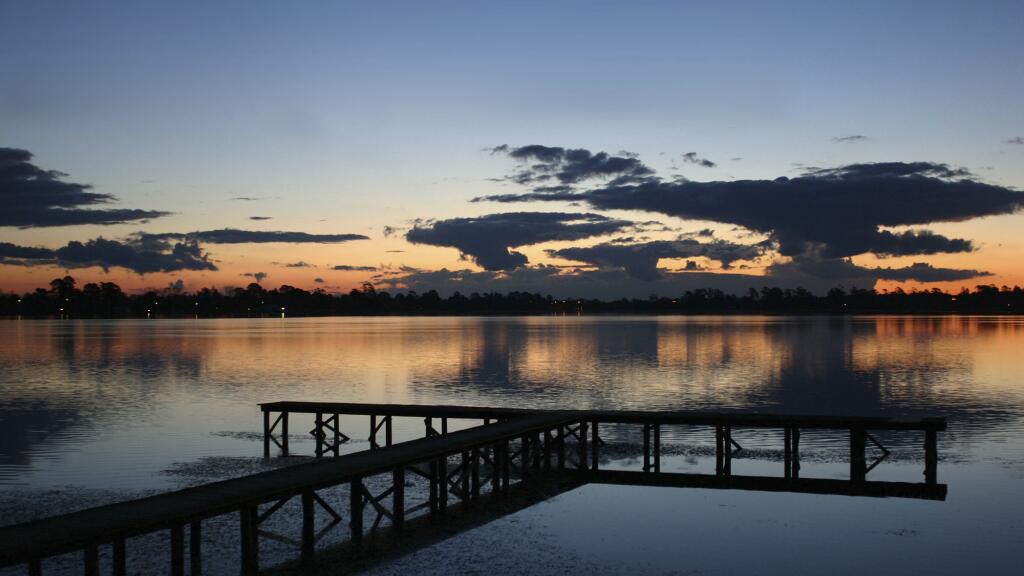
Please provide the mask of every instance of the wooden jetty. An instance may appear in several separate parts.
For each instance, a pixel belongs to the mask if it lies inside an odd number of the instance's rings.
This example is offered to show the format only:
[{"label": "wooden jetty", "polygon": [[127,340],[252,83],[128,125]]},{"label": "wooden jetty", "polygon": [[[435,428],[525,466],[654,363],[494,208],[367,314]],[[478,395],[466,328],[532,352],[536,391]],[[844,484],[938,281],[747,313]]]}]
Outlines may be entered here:
[{"label": "wooden jetty", "polygon": [[[580,482],[945,499],[946,486],[937,482],[937,432],[947,428],[943,418],[906,419],[803,416],[667,411],[606,411],[506,409],[486,407],[294,402],[261,403],[264,420],[264,455],[270,458],[272,444],[288,455],[289,414],[313,414],[316,459],[308,463],[26,523],[0,528],[0,568],[24,563],[30,575],[41,575],[43,559],[81,550],[84,575],[99,575],[99,547],[110,546],[112,574],[121,575],[127,572],[126,548],[132,538],[164,530],[170,533],[170,571],[172,575],[202,574],[202,522],[233,513],[239,520],[241,573],[259,573],[260,525],[293,498],[301,499],[300,559],[312,566],[317,536],[314,531],[317,509],[340,522],[341,516],[319,492],[337,486],[349,487],[349,544],[358,547],[366,531],[365,514],[376,514],[373,527],[386,520],[392,531],[401,532],[410,513],[421,507],[433,516],[447,511],[450,497],[463,506],[474,505],[486,491],[498,498],[513,484],[556,474]],[[864,454],[868,441],[889,453],[870,433],[885,430],[920,431],[923,435],[925,480],[921,483],[867,481],[866,475],[878,462],[868,465]],[[706,425],[716,438],[715,474],[661,473],[661,427],[669,425]],[[850,480],[800,478],[799,440],[801,429],[848,430],[850,441]],[[781,477],[733,475],[731,461],[739,446],[731,435],[736,428],[778,429],[784,432],[784,471]],[[644,439],[643,467],[638,471],[600,470],[601,424],[639,425]],[[339,445],[348,438],[341,429],[341,415],[369,417],[370,450],[339,456]],[[424,418],[424,438],[394,443],[391,420],[398,417]],[[407,474],[423,477],[428,482],[427,501],[411,507],[405,492]],[[481,420],[483,425],[449,433],[448,419]],[[365,479],[384,476],[388,487],[380,494],[372,494]]]}]

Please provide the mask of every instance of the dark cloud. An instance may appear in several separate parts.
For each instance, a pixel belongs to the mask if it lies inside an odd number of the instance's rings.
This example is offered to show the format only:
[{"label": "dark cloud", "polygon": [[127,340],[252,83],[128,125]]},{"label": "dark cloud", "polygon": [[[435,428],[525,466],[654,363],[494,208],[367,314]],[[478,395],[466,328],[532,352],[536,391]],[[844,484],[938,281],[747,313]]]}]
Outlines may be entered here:
[{"label": "dark cloud", "polygon": [[268,274],[264,272],[248,272],[241,274],[241,276],[254,278],[256,283],[261,283],[264,278],[268,277]]},{"label": "dark cloud", "polygon": [[264,221],[268,220],[273,219],[273,217],[267,216],[250,216],[249,218],[250,220],[259,221]]},{"label": "dark cloud", "polygon": [[297,262],[284,264],[285,267],[290,268],[311,268],[316,267],[311,264],[304,261],[299,261]]},{"label": "dark cloud", "polygon": [[318,277],[313,279],[314,283],[322,284],[326,281],[322,278]]},{"label": "dark cloud", "polygon": [[34,260],[39,259],[48,259],[54,257],[54,250],[40,247],[31,247],[21,246],[5,242],[0,242],[0,258],[9,258]]},{"label": "dark cloud", "polygon": [[77,268],[98,267],[108,270],[115,267],[124,268],[140,274],[186,270],[218,270],[196,242],[188,241],[166,244],[157,248],[144,247],[131,243],[124,243],[99,237],[85,242],[73,241],[57,249],[25,247],[0,242],[0,256],[3,264],[30,266],[57,266],[69,269]]},{"label": "dark cloud", "polygon": [[0,226],[15,226],[25,228],[91,224],[106,225],[142,221],[167,215],[168,212],[134,209],[101,209],[84,207],[107,204],[117,200],[113,195],[93,192],[90,185],[63,181],[67,174],[52,170],[45,170],[31,163],[33,156],[28,150],[12,148],[0,148],[0,202],[3,206],[0,216]]},{"label": "dark cloud", "polygon": [[737,225],[772,238],[781,253],[795,258],[812,252],[817,258],[836,258],[872,252],[882,255],[932,254],[938,252],[963,252],[972,249],[969,240],[947,238],[926,230],[896,233],[879,230],[884,227],[921,225],[936,222],[956,222],[984,216],[1014,213],[1024,205],[1024,193],[1005,187],[983,183],[966,170],[929,162],[886,162],[810,170],[795,178],[703,182],[650,178],[638,183],[610,184],[576,192],[508,194],[486,198],[495,201],[553,200],[585,203],[597,209],[641,210],[687,219],[706,220]]},{"label": "dark cloud", "polygon": [[537,145],[531,145],[516,147],[502,145],[489,149],[493,154],[504,154],[522,163],[522,168],[508,178],[517,183],[523,184],[556,180],[560,185],[553,188],[562,190],[569,185],[596,178],[615,178],[622,181],[632,181],[652,175],[653,171],[632,154],[624,152],[614,156],[604,152],[593,153],[585,149],[570,149]]},{"label": "dark cloud", "polygon": [[402,250],[387,250],[386,253],[403,253],[406,251]]},{"label": "dark cloud", "polygon": [[377,268],[372,266],[343,265],[337,265],[332,267],[332,270],[341,271],[377,271]]},{"label": "dark cloud", "polygon": [[360,234],[312,234],[304,232],[280,231],[255,231],[226,228],[223,229],[182,233],[162,233],[154,234],[139,232],[134,237],[140,242],[156,242],[174,239],[186,239],[208,244],[278,243],[339,243],[356,240],[365,240],[370,238]]},{"label": "dark cloud", "polygon": [[265,197],[257,197],[240,196],[236,197],[233,197],[229,200],[235,201],[239,201],[248,202],[265,200]]},{"label": "dark cloud", "polygon": [[904,267],[865,267],[854,264],[850,259],[836,258],[821,260],[800,260],[789,263],[772,265],[768,270],[769,274],[775,277],[792,279],[798,281],[800,277],[808,276],[838,282],[843,281],[858,280],[872,285],[877,280],[910,281],[925,282],[959,281],[993,275],[988,272],[970,269],[938,268],[926,263],[920,262]]},{"label": "dark cloud", "polygon": [[1024,145],[1024,137],[1018,136],[1004,140],[1004,144],[1019,145]]},{"label": "dark cloud", "polygon": [[857,134],[853,135],[832,138],[832,141],[839,143],[855,143],[864,141],[868,140],[868,136]]},{"label": "dark cloud", "polygon": [[631,222],[611,219],[600,215],[588,213],[553,213],[520,212],[493,214],[479,217],[457,218],[416,225],[406,235],[406,239],[413,243],[457,248],[464,257],[470,258],[486,270],[507,270],[526,265],[529,259],[523,254],[510,249],[517,247],[547,242],[576,240],[618,232],[632,225]]},{"label": "dark cloud", "polygon": [[708,159],[699,157],[696,152],[689,152],[682,155],[683,161],[689,163],[696,164],[703,167],[712,168],[716,167],[716,163]]},{"label": "dark cloud", "polygon": [[397,234],[406,229],[406,228],[387,225],[382,228],[382,233],[385,238],[387,238]]},{"label": "dark cloud", "polygon": [[682,239],[675,241],[655,241],[638,244],[626,244],[604,243],[589,247],[573,247],[547,251],[550,256],[587,263],[606,269],[622,269],[632,278],[648,281],[660,278],[664,273],[657,268],[659,259],[702,257],[721,262],[723,268],[730,268],[734,261],[754,259],[763,254],[764,248],[756,245],[745,245],[722,241],[702,243],[692,239]]},{"label": "dark cloud", "polygon": [[[622,298],[647,298],[651,293],[669,296],[681,294],[687,290],[717,288],[729,293],[744,293],[751,288],[791,286],[788,279],[735,273],[727,274],[693,271],[665,274],[658,279],[647,282],[638,282],[621,269],[567,272],[561,267],[551,266],[519,267],[509,271],[482,271],[460,270],[416,271],[407,274],[378,279],[377,284],[383,288],[414,290],[420,292],[433,289],[446,296],[458,290],[461,294],[520,291],[549,294],[557,298],[572,298],[581,297],[611,300]],[[836,283],[812,278],[804,286],[822,294]]]}]

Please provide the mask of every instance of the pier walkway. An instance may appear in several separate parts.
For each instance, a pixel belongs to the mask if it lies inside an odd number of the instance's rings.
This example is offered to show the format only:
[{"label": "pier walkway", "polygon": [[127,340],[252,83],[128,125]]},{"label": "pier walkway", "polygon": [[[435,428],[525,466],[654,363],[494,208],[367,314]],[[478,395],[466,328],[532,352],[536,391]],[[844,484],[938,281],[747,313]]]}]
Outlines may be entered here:
[{"label": "pier walkway", "polygon": [[[575,482],[733,489],[944,499],[947,486],[937,483],[937,432],[947,428],[942,418],[906,419],[767,415],[664,411],[607,411],[502,409],[483,407],[294,402],[263,403],[265,456],[270,457],[272,444],[288,455],[289,414],[313,414],[316,460],[280,469],[26,523],[0,528],[0,568],[25,564],[30,575],[42,574],[44,558],[81,551],[82,572],[88,576],[100,574],[100,547],[110,546],[110,571],[115,575],[127,574],[126,549],[132,538],[161,531],[170,532],[169,572],[173,575],[202,574],[202,522],[223,515],[235,515],[239,523],[241,573],[256,574],[261,568],[259,550],[262,523],[295,497],[301,500],[301,533],[297,540],[301,565],[313,566],[318,536],[315,530],[317,510],[339,523],[341,516],[319,492],[337,486],[348,487],[348,545],[357,549],[367,530],[365,517],[375,515],[371,530],[383,524],[400,534],[410,513],[423,509],[430,517],[447,511],[450,498],[463,507],[479,502],[483,492],[500,499],[514,483],[555,476]],[[708,426],[716,440],[716,466],[714,475],[661,472],[661,427],[668,425]],[[801,429],[848,430],[850,439],[850,480],[800,478],[799,440]],[[866,475],[889,453],[870,433],[882,430],[920,431],[923,436],[925,470],[923,483],[867,481]],[[778,477],[733,475],[730,461],[740,448],[731,433],[736,428],[771,428],[784,431],[784,472]],[[599,455],[603,443],[599,434],[601,424],[637,425],[642,428],[644,457],[641,471],[601,470]],[[369,417],[370,450],[334,457],[347,437],[340,427],[340,415]],[[424,418],[424,438],[394,443],[391,419],[398,417]],[[427,480],[426,501],[413,505],[406,496],[407,476]],[[448,419],[481,420],[483,425],[449,433]],[[884,456],[869,465],[864,458],[867,441],[875,444]],[[366,479],[384,476],[386,489],[373,495]]]}]

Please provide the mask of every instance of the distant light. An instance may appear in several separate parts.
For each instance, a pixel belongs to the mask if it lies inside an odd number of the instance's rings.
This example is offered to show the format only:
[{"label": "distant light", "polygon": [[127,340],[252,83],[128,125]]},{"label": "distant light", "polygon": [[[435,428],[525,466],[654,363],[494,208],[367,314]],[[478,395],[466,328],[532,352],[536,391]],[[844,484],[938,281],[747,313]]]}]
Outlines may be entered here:
[{"label": "distant light", "polygon": [[281,309],[282,312],[284,312],[286,308],[282,306]]}]

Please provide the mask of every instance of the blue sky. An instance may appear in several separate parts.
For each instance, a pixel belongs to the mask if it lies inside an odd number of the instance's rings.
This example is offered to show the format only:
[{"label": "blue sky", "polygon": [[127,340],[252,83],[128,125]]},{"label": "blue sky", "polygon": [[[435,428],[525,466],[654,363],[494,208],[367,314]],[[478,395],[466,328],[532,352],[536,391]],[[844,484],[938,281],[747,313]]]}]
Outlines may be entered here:
[{"label": "blue sky", "polygon": [[[365,234],[371,241],[330,247],[273,247],[284,255],[305,249],[320,264],[384,264],[389,250],[406,250],[397,264],[433,269],[470,266],[449,248],[413,247],[380,234],[384,225],[402,226],[411,219],[475,216],[508,208],[467,203],[471,197],[504,192],[509,185],[489,180],[507,174],[510,162],[482,151],[487,146],[538,144],[635,153],[659,173],[699,180],[769,179],[799,174],[805,167],[888,161],[926,161],[966,167],[986,182],[1018,189],[1024,184],[1024,146],[1005,143],[1024,134],[1024,44],[1019,38],[1024,9],[1020,2],[696,3],[669,2],[373,3],[280,3],[7,2],[0,11],[0,51],[8,67],[0,89],[0,146],[30,150],[37,165],[120,198],[120,205],[175,213],[148,223],[0,230],[0,242],[56,247],[70,240],[123,236],[135,231],[175,232],[222,227]],[[963,232],[991,247],[1014,242],[1015,214]],[[242,246],[218,252],[222,271],[273,265]],[[51,267],[0,268],[26,285],[54,274]],[[718,163],[714,170],[683,164],[677,158],[690,150]],[[1008,255],[980,250],[966,256],[1002,266]],[[205,271],[200,283],[231,283],[225,274]],[[331,281],[341,288],[361,279],[346,273]],[[138,285],[158,282],[126,274],[121,281]],[[257,224],[246,219],[259,211],[274,218]],[[848,144],[832,139],[856,134],[868,138]],[[997,269],[999,278],[1020,278],[1013,269]],[[239,206],[238,195],[265,199]],[[552,210],[545,204],[516,209]]]}]

